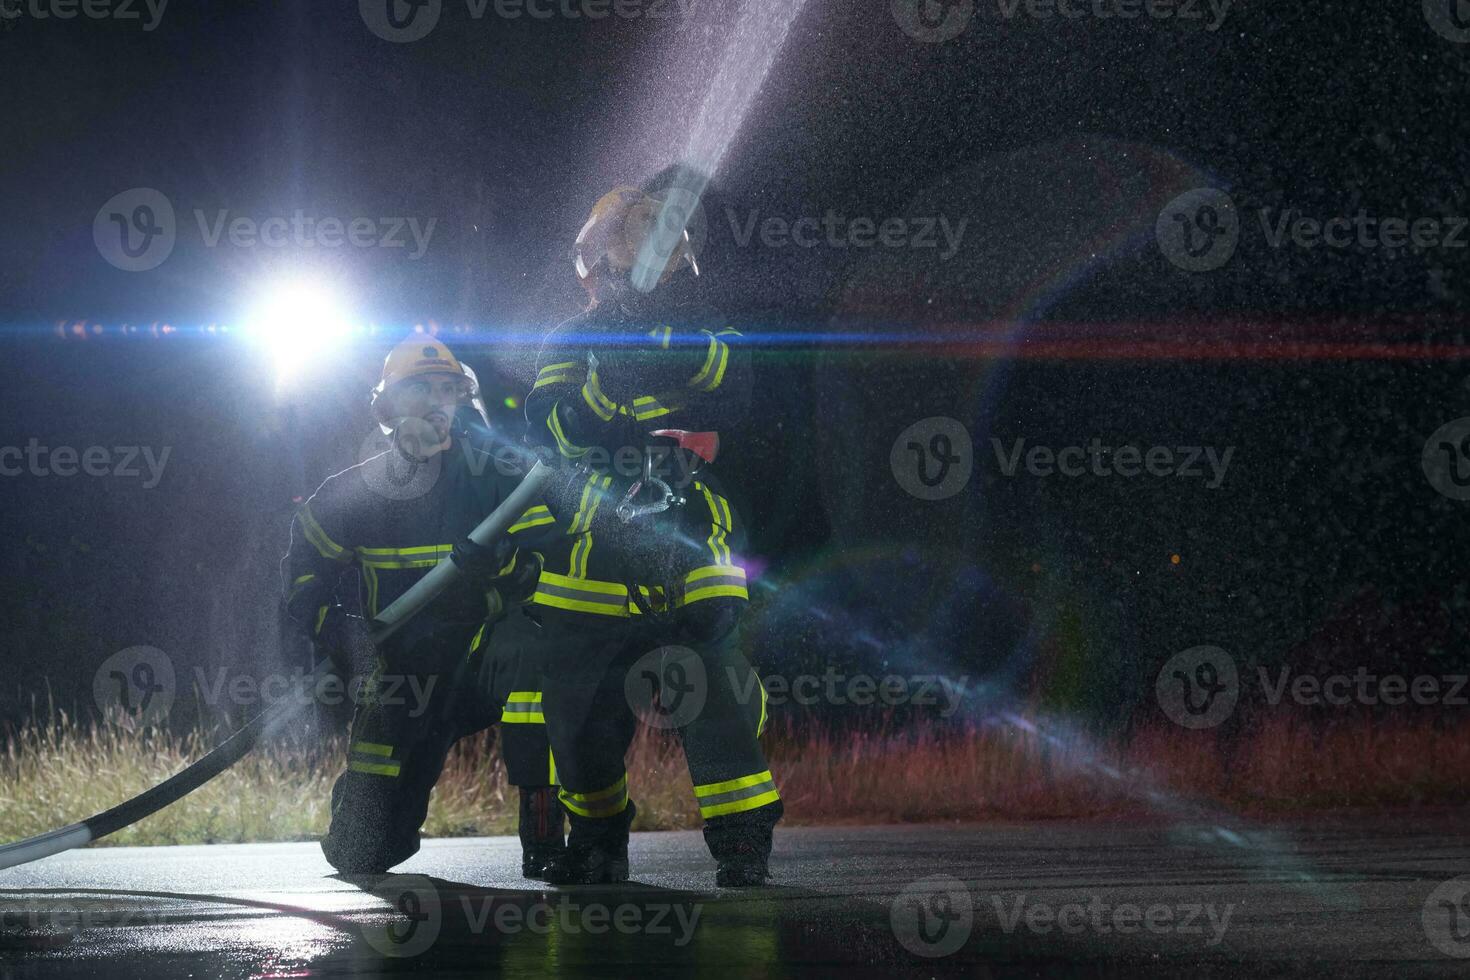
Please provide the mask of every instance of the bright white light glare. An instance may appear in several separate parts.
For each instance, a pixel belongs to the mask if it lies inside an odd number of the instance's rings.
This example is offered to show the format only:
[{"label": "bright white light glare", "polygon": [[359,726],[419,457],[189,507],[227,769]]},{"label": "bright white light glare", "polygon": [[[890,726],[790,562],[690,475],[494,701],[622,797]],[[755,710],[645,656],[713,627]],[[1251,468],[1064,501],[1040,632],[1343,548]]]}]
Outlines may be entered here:
[{"label": "bright white light glare", "polygon": [[278,384],[283,384],[298,374],[317,365],[325,354],[345,340],[352,327],[347,308],[329,286],[313,281],[292,281],[273,286],[264,291],[245,323],[246,334],[272,359]]}]

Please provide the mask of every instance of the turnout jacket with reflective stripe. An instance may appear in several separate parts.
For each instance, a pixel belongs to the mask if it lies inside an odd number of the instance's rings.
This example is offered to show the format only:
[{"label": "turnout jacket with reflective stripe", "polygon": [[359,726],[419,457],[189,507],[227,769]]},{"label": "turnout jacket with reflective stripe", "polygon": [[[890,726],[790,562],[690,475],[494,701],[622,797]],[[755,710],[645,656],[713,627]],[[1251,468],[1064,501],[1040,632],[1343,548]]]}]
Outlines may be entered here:
[{"label": "turnout jacket with reflective stripe", "polygon": [[[585,461],[594,447],[613,455],[622,447],[644,448],[652,430],[727,431],[741,422],[749,405],[751,382],[750,356],[739,330],[691,309],[675,310],[666,316],[633,314],[614,303],[604,303],[558,326],[549,333],[538,356],[536,380],[526,402],[528,437],[533,444],[553,447],[567,460]],[[590,460],[595,469],[607,467],[606,457]]]},{"label": "turnout jacket with reflective stripe", "polygon": [[[356,572],[363,614],[371,619],[405,592],[468,535],[519,483],[519,474],[505,472],[506,462],[456,436],[450,448],[429,462],[415,464],[392,449],[328,478],[297,512],[291,525],[290,546],[283,565],[287,612],[294,623],[315,639],[329,608],[343,601],[344,587]],[[462,654],[489,612],[484,597],[453,589],[428,607],[405,632],[418,636],[447,627]],[[518,519],[503,549],[504,573],[514,569],[518,541],[549,529],[555,524],[546,506],[536,506]]]}]

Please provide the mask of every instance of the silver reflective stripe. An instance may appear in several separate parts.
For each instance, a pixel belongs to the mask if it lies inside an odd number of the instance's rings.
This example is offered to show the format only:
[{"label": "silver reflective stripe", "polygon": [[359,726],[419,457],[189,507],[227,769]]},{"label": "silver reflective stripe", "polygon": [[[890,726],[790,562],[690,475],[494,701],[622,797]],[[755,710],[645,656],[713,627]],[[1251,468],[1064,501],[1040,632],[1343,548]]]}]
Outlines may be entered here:
[{"label": "silver reflective stripe", "polygon": [[773,778],[756,784],[731,791],[710,796],[701,796],[698,800],[701,809],[752,797],[775,790]]},{"label": "silver reflective stripe", "polygon": [[746,577],[742,575],[729,575],[727,576],[709,576],[685,583],[687,591],[692,592],[711,586],[737,586],[744,587],[747,583]]},{"label": "silver reflective stripe", "polygon": [[626,597],[621,595],[610,595],[605,593],[586,591],[568,588],[542,581],[538,587],[538,592],[543,594],[619,608],[626,605]]}]

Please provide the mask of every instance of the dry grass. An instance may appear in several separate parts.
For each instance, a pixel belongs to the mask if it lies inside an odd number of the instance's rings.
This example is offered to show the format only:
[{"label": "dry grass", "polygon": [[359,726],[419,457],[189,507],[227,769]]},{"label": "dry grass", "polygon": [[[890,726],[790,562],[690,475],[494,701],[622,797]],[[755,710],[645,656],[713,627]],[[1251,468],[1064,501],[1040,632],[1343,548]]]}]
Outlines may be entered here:
[{"label": "dry grass", "polygon": [[[1158,730],[1142,733],[1125,745],[1095,746],[1083,738],[1002,725],[959,731],[922,726],[908,731],[890,723],[868,732],[836,732],[788,725],[766,735],[767,749],[793,824],[1138,816],[1157,809],[1157,799],[1205,801],[1252,814],[1360,806],[1384,807],[1461,802],[1470,794],[1470,740],[1465,727],[1356,723],[1324,728],[1279,719],[1231,743],[1203,733]],[[50,726],[32,726],[10,736],[0,754],[0,839],[20,839],[96,813],[152,786],[202,754],[208,739],[198,733],[182,737],[109,725],[87,727],[63,716]],[[106,841],[118,845],[197,843],[315,839],[326,830],[330,786],[341,764],[343,746],[337,741],[312,751],[275,746],[256,753],[192,796]],[[432,837],[514,833],[517,804],[490,736],[479,736],[455,747],[433,799],[425,831]],[[628,756],[630,783],[639,806],[638,830],[698,827],[690,779],[676,738],[643,729]]]}]

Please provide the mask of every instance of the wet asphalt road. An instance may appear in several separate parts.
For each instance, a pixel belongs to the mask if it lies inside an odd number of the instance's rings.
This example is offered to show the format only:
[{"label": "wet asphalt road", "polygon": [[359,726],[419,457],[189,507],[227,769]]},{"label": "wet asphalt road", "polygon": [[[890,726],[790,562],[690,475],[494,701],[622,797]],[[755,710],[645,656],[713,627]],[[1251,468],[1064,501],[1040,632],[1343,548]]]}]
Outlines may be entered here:
[{"label": "wet asphalt road", "polygon": [[558,890],[535,887],[518,876],[518,846],[509,838],[433,841],[395,876],[356,883],[333,878],[314,844],[85,850],[0,874],[0,978],[366,977],[383,975],[540,976],[555,972],[609,976],[672,975],[1122,975],[1217,976],[1290,974],[1466,976],[1470,966],[1470,812],[1363,819],[1340,817],[1241,833],[1202,826],[1061,823],[784,830],[778,839],[776,887],[739,892],[713,890],[711,864],[697,833],[637,834],[632,848],[636,885]]}]

